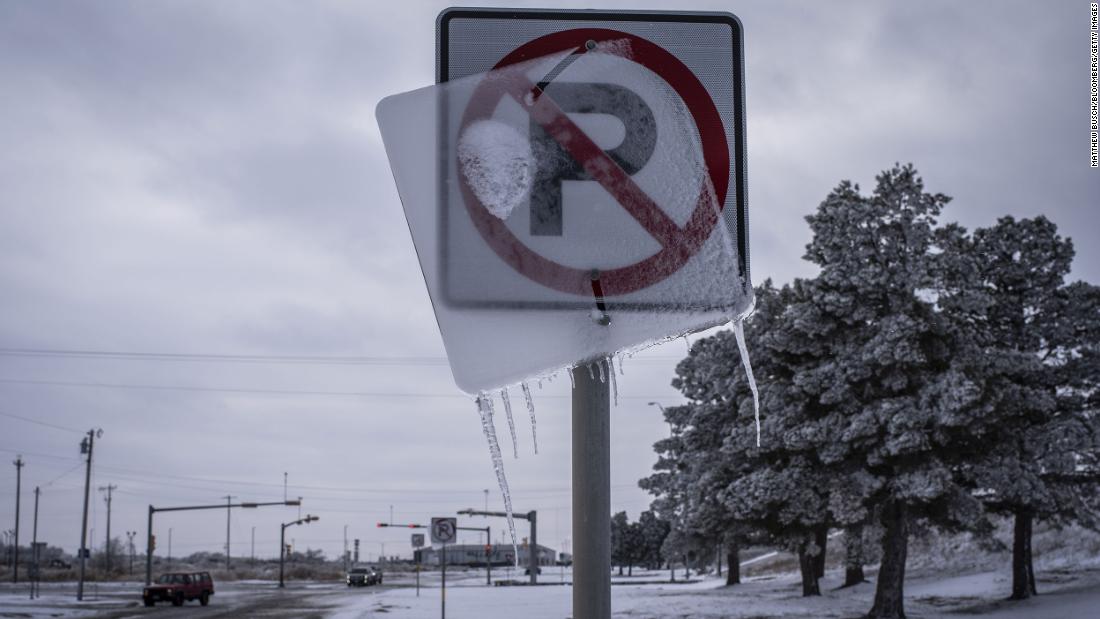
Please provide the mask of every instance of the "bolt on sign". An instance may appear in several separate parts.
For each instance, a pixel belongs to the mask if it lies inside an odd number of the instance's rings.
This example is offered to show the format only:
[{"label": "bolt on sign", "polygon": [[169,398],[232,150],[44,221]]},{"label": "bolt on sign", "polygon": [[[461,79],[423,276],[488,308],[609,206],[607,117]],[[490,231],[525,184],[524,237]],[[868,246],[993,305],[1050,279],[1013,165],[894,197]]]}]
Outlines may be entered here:
[{"label": "bolt on sign", "polygon": [[437,85],[385,98],[376,109],[379,125],[457,385],[468,393],[487,391],[741,318],[752,309],[748,259],[742,42],[740,21],[723,13],[550,11],[447,9],[437,23]]}]

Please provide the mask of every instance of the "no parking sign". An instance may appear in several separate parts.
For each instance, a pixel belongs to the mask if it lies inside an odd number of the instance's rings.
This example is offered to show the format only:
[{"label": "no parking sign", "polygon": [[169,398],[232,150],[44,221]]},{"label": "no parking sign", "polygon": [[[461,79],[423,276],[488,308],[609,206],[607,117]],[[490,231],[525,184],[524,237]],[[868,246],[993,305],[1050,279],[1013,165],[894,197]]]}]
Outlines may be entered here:
[{"label": "no parking sign", "polygon": [[740,23],[729,14],[565,11],[504,11],[456,9],[443,12],[438,22],[438,86],[387,98],[378,107],[379,123],[457,384],[469,393],[484,391],[715,325],[743,315],[751,308],[744,170],[744,121]]}]

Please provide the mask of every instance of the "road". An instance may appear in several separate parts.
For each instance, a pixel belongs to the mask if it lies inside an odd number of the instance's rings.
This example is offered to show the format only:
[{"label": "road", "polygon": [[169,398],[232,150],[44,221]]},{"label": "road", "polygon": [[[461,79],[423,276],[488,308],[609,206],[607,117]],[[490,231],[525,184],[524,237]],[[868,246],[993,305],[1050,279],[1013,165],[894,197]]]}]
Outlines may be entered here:
[{"label": "road", "polygon": [[[379,594],[393,587],[389,585],[350,589],[339,583],[294,583],[281,590],[269,582],[223,582],[217,584],[216,593],[207,607],[202,607],[196,602],[186,603],[188,616],[203,617],[283,617],[320,618],[355,610],[355,615],[385,612],[385,604],[381,604]],[[49,616],[76,617],[90,616],[117,619],[157,616],[179,611],[166,602],[151,608],[143,607],[140,597],[140,586],[128,583],[113,583],[88,586],[85,602],[76,602],[72,583],[57,584],[43,583],[42,598],[32,601],[18,592],[26,587],[7,584],[0,591],[0,618]]]}]

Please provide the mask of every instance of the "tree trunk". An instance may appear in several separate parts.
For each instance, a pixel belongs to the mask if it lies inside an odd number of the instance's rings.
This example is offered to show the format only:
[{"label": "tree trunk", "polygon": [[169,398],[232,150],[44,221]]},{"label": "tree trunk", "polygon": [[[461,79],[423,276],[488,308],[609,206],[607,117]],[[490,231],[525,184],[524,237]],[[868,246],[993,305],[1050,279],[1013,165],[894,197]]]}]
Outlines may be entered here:
[{"label": "tree trunk", "polygon": [[726,585],[740,584],[739,545],[737,541],[731,541],[726,545],[727,561],[727,568]]},{"label": "tree trunk", "polygon": [[903,589],[907,552],[908,523],[907,518],[907,508],[905,503],[890,498],[884,505],[882,511],[882,522],[885,528],[882,544],[882,559],[876,585],[876,592],[872,608],[867,615],[868,619],[905,619]]},{"label": "tree trunk", "polygon": [[828,526],[823,526],[815,532],[815,544],[818,549],[818,553],[815,557],[815,569],[817,578],[823,578],[825,574],[826,556],[826,551],[828,539]]},{"label": "tree trunk", "polygon": [[632,576],[633,563],[631,562],[628,567],[628,576]]},{"label": "tree trunk", "polygon": [[1020,509],[1015,512],[1012,569],[1012,593],[1009,599],[1016,600],[1026,599],[1037,594],[1035,586],[1034,573],[1031,551],[1031,545],[1033,514],[1030,510]]},{"label": "tree trunk", "polygon": [[846,554],[845,559],[845,580],[842,588],[849,587],[866,582],[863,566],[864,555],[863,540],[863,524],[847,526],[845,533]]},{"label": "tree trunk", "polygon": [[620,563],[618,566],[618,574],[619,576],[623,576],[623,565]]},{"label": "tree trunk", "polygon": [[816,573],[816,564],[815,557],[807,552],[809,543],[805,542],[800,545],[798,553],[800,570],[802,582],[802,593],[803,597],[816,596],[820,595],[820,591],[818,579]]}]

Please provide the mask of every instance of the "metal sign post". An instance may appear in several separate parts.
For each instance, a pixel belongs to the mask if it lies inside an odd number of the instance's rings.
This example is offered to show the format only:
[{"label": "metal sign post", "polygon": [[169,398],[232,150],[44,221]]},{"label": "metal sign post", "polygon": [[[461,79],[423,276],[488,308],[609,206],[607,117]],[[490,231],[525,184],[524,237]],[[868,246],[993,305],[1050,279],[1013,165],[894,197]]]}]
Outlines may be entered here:
[{"label": "metal sign post", "polygon": [[423,533],[415,533],[411,535],[411,543],[414,549],[414,554],[416,558],[416,596],[419,597],[420,585],[421,553],[419,549],[423,547],[425,541]]},{"label": "metal sign post", "polygon": [[446,577],[446,568],[447,564],[446,553],[446,545],[455,541],[457,533],[457,519],[452,517],[433,517],[431,521],[431,538],[432,544],[441,544],[441,617],[445,619]]},{"label": "metal sign post", "polygon": [[573,585],[573,618],[578,619],[607,619],[611,616],[610,593],[611,554],[610,537],[610,404],[609,385],[592,376],[584,366],[572,370],[575,386],[572,393],[572,488],[573,506],[572,523],[574,534]]}]

